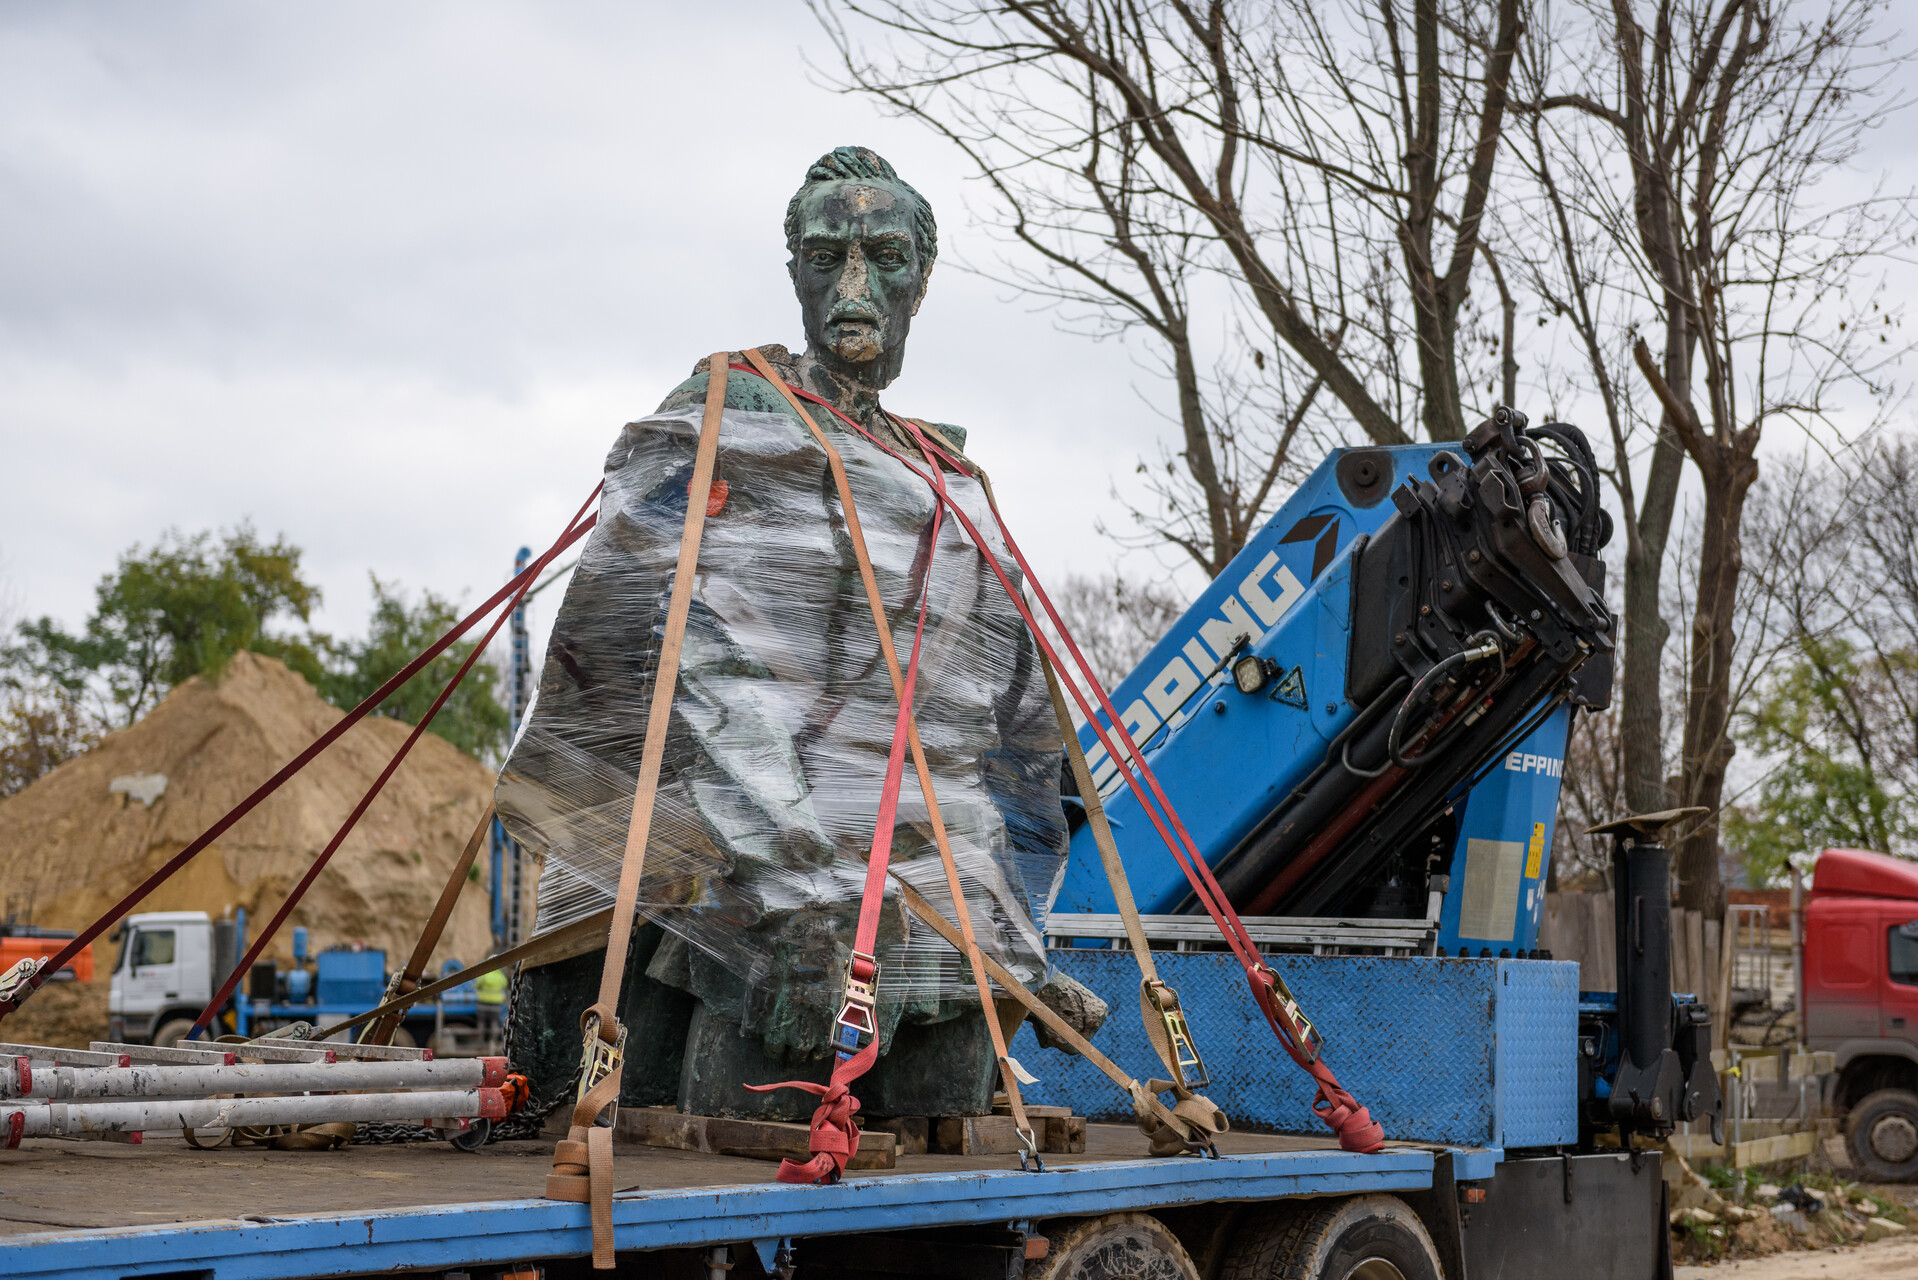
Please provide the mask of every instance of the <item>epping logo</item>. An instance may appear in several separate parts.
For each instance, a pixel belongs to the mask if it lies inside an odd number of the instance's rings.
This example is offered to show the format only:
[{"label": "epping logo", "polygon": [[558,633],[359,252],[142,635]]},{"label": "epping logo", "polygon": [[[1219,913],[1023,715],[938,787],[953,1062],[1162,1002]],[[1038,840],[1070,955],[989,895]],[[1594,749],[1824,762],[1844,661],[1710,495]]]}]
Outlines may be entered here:
[{"label": "epping logo", "polygon": [[[1203,684],[1205,677],[1233,648],[1240,636],[1248,636],[1253,647],[1306,595],[1306,587],[1289,567],[1281,564],[1276,550],[1267,550],[1250,573],[1217,603],[1217,613],[1200,621],[1174,657],[1146,682],[1141,695],[1121,710],[1125,727],[1133,743],[1145,743]],[[1302,517],[1277,541],[1283,545],[1315,540],[1309,581],[1316,580],[1336,557],[1340,517],[1336,513]],[[1116,765],[1101,743],[1095,741],[1088,749],[1088,765],[1101,796],[1110,795],[1122,784]],[[1181,622],[1190,626],[1192,613]]]},{"label": "epping logo", "polygon": [[1562,776],[1563,760],[1559,758],[1520,752],[1512,752],[1505,757],[1504,768],[1517,773],[1535,773],[1548,777],[1557,778]]}]

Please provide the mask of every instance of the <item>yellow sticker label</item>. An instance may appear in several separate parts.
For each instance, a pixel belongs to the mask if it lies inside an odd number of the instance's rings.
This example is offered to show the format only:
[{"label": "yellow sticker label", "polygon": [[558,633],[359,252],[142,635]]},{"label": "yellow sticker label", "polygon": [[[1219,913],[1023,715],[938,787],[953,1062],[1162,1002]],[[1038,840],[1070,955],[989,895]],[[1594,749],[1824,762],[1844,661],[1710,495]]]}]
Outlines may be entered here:
[{"label": "yellow sticker label", "polygon": [[1529,845],[1524,876],[1529,879],[1535,879],[1540,875],[1545,835],[1545,823],[1535,823]]}]

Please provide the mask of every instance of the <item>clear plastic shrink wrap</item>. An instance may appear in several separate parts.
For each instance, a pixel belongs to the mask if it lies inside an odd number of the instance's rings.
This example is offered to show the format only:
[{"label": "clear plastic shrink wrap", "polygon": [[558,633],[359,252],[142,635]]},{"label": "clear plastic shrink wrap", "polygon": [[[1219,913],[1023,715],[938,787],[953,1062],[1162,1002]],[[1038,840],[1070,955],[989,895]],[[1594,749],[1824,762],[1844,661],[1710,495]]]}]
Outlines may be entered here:
[{"label": "clear plastic shrink wrap", "polygon": [[[718,458],[640,897],[641,912],[669,932],[647,973],[689,992],[782,1058],[826,1054],[854,928],[897,707],[826,457],[806,427],[789,415],[726,409],[720,430]],[[541,862],[536,932],[544,933],[610,905],[616,888],[701,419],[696,407],[628,424],[608,457],[601,513],[557,616],[533,711],[499,778],[499,813],[509,832]],[[915,714],[980,946],[1029,984],[1043,980],[1046,964],[1036,921],[1063,866],[1067,836],[1058,796],[1061,741],[1031,639],[992,571],[955,520],[943,520],[932,571]],[[934,495],[898,461],[835,422],[823,425],[843,457],[895,645],[904,662],[926,578]],[[888,890],[878,956],[882,1050],[900,1021],[937,1022],[978,1001],[958,954],[905,912],[895,885]],[[906,760],[891,866],[952,919],[950,896],[910,756]],[[1019,571],[997,537],[980,484],[949,472],[946,481],[1016,583]]]}]

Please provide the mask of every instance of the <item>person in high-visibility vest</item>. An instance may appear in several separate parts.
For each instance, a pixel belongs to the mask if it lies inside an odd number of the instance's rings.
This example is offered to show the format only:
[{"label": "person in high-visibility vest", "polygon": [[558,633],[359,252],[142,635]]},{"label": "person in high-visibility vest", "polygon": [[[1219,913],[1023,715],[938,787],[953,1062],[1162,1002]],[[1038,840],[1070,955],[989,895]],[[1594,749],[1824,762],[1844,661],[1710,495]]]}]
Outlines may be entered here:
[{"label": "person in high-visibility vest", "polygon": [[496,1050],[500,1029],[500,1018],[507,987],[507,978],[503,971],[495,970],[481,976],[475,980],[478,1022],[480,1033],[489,1051]]}]

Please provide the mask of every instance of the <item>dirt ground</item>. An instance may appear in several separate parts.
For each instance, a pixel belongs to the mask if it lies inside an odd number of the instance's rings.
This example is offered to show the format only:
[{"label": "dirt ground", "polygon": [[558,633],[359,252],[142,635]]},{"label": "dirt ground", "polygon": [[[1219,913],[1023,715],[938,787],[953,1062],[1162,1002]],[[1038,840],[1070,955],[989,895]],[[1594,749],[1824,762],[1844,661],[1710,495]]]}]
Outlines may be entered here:
[{"label": "dirt ground", "polygon": [[[1704,1265],[1677,1265],[1675,1277],[1747,1278],[1765,1280],[1862,1280],[1866,1277],[1918,1277],[1918,1232],[1865,1245],[1848,1245],[1808,1249],[1791,1247],[1795,1240],[1773,1225],[1766,1233],[1765,1248],[1781,1248],[1779,1252]],[[1918,1228],[1918,1185],[1850,1184],[1855,1190],[1903,1206],[1909,1222]],[[1840,1138],[1828,1139],[1818,1168],[1835,1174],[1841,1179],[1855,1176]],[[1782,1185],[1792,1180],[1782,1172],[1774,1180]]]},{"label": "dirt ground", "polygon": [[1746,1280],[1875,1280],[1894,1277],[1918,1277],[1918,1240],[1899,1238],[1861,1246],[1781,1253],[1769,1257],[1724,1263],[1711,1267],[1681,1266],[1674,1269],[1677,1279]]}]

